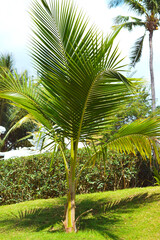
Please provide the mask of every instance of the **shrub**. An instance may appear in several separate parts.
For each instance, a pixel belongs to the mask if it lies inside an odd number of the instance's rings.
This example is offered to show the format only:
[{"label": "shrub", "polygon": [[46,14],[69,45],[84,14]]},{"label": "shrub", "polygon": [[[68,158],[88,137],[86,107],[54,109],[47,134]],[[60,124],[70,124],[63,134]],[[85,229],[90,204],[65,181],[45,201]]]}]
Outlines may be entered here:
[{"label": "shrub", "polygon": [[58,161],[54,161],[54,168],[50,171],[51,154],[44,154],[42,155],[38,155],[13,159],[6,160],[0,162],[1,167],[0,174],[0,179],[1,183],[0,188],[1,202],[6,204],[11,203],[40,198],[45,198],[61,196],[65,191],[65,182],[64,169],[63,165]]},{"label": "shrub", "polygon": [[[52,168],[50,168],[50,164],[52,156],[51,153],[47,153],[38,155],[13,159],[3,160],[0,161],[0,198],[1,204],[9,204],[33,199],[44,198],[51,198],[61,196],[66,194],[66,188],[65,171],[62,158],[59,154],[54,158]],[[85,193],[101,191],[121,189],[124,188],[133,187],[137,173],[136,165],[138,160],[132,155],[118,154],[110,151],[106,161],[97,161],[95,165],[85,169],[80,179],[79,186],[76,193]],[[78,153],[79,168],[82,166],[84,161],[89,158],[89,155],[85,149],[80,149]],[[67,158],[69,158],[69,149],[67,153]]]}]

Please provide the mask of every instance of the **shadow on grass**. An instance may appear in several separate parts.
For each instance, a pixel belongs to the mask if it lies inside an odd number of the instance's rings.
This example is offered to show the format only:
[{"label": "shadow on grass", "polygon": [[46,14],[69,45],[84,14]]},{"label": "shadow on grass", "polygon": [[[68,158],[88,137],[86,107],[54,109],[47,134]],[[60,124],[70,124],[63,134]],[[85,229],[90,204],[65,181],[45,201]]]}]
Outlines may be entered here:
[{"label": "shadow on grass", "polygon": [[[80,230],[94,230],[98,232],[105,237],[109,237],[114,240],[120,240],[120,238],[114,234],[114,230],[119,222],[123,223],[123,220],[121,216],[124,213],[130,212],[134,212],[138,208],[150,203],[160,200],[160,194],[156,194],[148,195],[148,193],[134,195],[124,199],[113,201],[114,202],[109,201],[105,198],[98,200],[89,198],[81,201],[77,203],[76,213],[78,217],[82,213],[92,208],[92,212],[88,213],[80,218],[77,225]],[[51,232],[59,231],[63,231],[63,225],[62,221],[64,218],[64,210],[65,200],[64,198],[60,205],[55,206],[47,208],[37,208],[25,210],[22,210],[15,214],[11,214],[8,216],[8,220],[2,221],[0,223],[1,226],[8,226],[8,229],[12,228],[31,228],[36,231],[40,231],[46,229]]]}]

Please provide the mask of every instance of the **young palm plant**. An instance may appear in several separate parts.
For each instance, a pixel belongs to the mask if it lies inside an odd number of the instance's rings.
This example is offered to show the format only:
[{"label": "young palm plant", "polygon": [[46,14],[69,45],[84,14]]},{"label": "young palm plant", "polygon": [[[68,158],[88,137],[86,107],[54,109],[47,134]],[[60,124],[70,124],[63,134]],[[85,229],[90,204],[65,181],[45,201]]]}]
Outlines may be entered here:
[{"label": "young palm plant", "polygon": [[136,40],[135,44],[132,49],[131,56],[131,65],[134,67],[137,62],[140,61],[144,39],[147,31],[149,32],[149,48],[150,52],[149,63],[150,72],[151,84],[152,106],[152,109],[154,112],[156,107],[155,90],[154,76],[153,65],[153,31],[158,30],[160,15],[160,1],[158,0],[113,0],[115,1],[110,1],[110,6],[113,7],[117,6],[123,3],[130,7],[130,8],[134,13],[138,14],[142,18],[138,18],[129,16],[122,16],[120,15],[115,18],[115,24],[117,25],[121,25],[126,28],[130,31],[135,27],[143,27],[144,31],[144,34]]},{"label": "young palm plant", "polygon": [[[34,29],[35,36],[32,42],[32,55],[41,80],[37,87],[30,81],[25,78],[19,79],[18,75],[14,76],[10,74],[0,82],[0,97],[8,99],[14,102],[20,107],[25,109],[44,126],[49,136],[58,144],[63,156],[64,163],[68,188],[67,203],[65,214],[64,226],[67,232],[76,231],[75,202],[76,189],[80,175],[85,167],[93,161],[94,161],[97,155],[92,156],[90,161],[86,162],[78,173],[77,167],[78,163],[77,158],[78,143],[89,141],[95,137],[100,135],[111,122],[111,117],[115,115],[120,107],[133,95],[130,90],[134,85],[131,80],[125,78],[120,72],[122,68],[117,46],[113,48],[114,40],[120,29],[118,29],[110,35],[106,37],[93,26],[88,24],[88,20],[85,16],[82,11],[78,11],[76,6],[71,1],[61,1],[61,3],[57,0],[48,3],[46,0],[37,1],[35,0],[32,6],[32,15],[35,26]],[[160,136],[159,125],[159,118],[147,119],[142,128],[140,122],[125,128],[111,141],[107,143],[108,147],[115,146],[119,150],[123,151],[134,152],[136,148],[142,155],[151,157],[151,150],[155,145],[156,140],[154,136]],[[71,141],[71,155],[69,163],[65,156],[65,151],[61,142],[61,136],[65,137]]]}]

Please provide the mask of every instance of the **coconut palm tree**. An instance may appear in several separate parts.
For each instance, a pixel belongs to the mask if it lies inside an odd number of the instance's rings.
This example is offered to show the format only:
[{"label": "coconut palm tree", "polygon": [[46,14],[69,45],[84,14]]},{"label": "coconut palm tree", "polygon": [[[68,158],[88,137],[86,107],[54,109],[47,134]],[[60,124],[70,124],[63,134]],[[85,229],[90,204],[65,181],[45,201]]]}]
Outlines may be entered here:
[{"label": "coconut palm tree", "polygon": [[[134,83],[130,80],[125,78],[120,71],[122,70],[121,61],[117,47],[113,47],[114,40],[120,29],[118,29],[106,37],[93,26],[88,24],[88,20],[85,16],[82,11],[78,11],[76,6],[71,1],[49,1],[49,4],[46,0],[36,1],[32,2],[32,15],[35,26],[34,29],[35,36],[32,40],[32,55],[41,79],[37,87],[30,79],[29,83],[25,76],[22,80],[16,75],[8,74],[0,83],[0,97],[8,99],[16,103],[19,107],[23,108],[43,125],[49,135],[58,145],[63,157],[66,175],[68,190],[64,224],[65,228],[67,232],[76,231],[75,204],[75,196],[79,178],[82,172],[87,165],[94,161],[97,156],[97,153],[87,162],[86,162],[78,173],[78,164],[77,157],[78,143],[93,140],[96,135],[96,139],[111,122],[111,117],[115,115],[120,107],[129,100],[133,93],[129,91],[133,88]],[[151,149],[156,148],[154,136],[160,136],[159,125],[159,118],[145,120],[142,128],[142,121],[128,127],[123,128],[121,132],[117,133],[117,136],[108,142],[108,147],[112,147],[122,151],[133,152],[137,149],[141,153],[143,157],[151,157]],[[61,137],[65,137],[70,140],[71,146],[71,156],[68,162],[65,156],[65,151],[61,142]]]},{"label": "coconut palm tree", "polygon": [[113,0],[115,1],[110,1],[110,7],[114,7],[123,4],[129,6],[132,11],[137,14],[142,18],[138,18],[129,16],[122,16],[120,15],[115,18],[115,24],[120,25],[121,25],[126,28],[130,31],[135,27],[143,27],[144,31],[143,35],[136,40],[135,44],[132,49],[131,56],[131,64],[134,68],[135,65],[140,59],[142,52],[142,50],[144,39],[146,35],[146,31],[150,32],[149,33],[149,47],[150,53],[149,62],[150,74],[151,84],[152,106],[152,110],[154,111],[156,107],[155,92],[154,72],[153,69],[153,31],[158,30],[160,15],[160,1],[158,0]]}]

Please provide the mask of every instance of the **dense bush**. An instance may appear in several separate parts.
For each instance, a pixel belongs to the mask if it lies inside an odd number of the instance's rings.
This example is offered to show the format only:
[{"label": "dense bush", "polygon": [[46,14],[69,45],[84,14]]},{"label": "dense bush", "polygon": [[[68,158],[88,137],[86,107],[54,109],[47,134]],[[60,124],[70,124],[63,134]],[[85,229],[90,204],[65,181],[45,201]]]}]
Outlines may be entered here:
[{"label": "dense bush", "polygon": [[0,172],[0,195],[2,203],[13,203],[28,200],[40,198],[44,198],[53,197],[61,195],[65,193],[65,177],[63,164],[57,161],[54,162],[54,168],[50,171],[51,154],[44,154],[42,155],[38,155],[21,158],[11,159],[0,162],[1,167]]},{"label": "dense bush", "polygon": [[[62,158],[59,154],[56,158],[55,156],[53,163],[52,168],[50,168],[50,164],[52,156],[49,152],[45,154],[26,157],[6,160],[0,161],[0,200],[1,204],[7,204],[19,202],[32,199],[43,198],[57,197],[66,194],[66,188],[65,171]],[[95,164],[84,170],[80,179],[77,191],[77,193],[84,193],[100,191],[112,190],[135,186],[137,182],[136,177],[138,176],[137,167],[137,159],[132,155],[127,155],[114,153],[110,152],[104,164],[104,160],[98,161]],[[84,162],[88,159],[89,155],[84,149],[80,149],[78,153],[78,159],[80,167],[82,166]],[[70,156],[68,150],[67,159]]]}]

